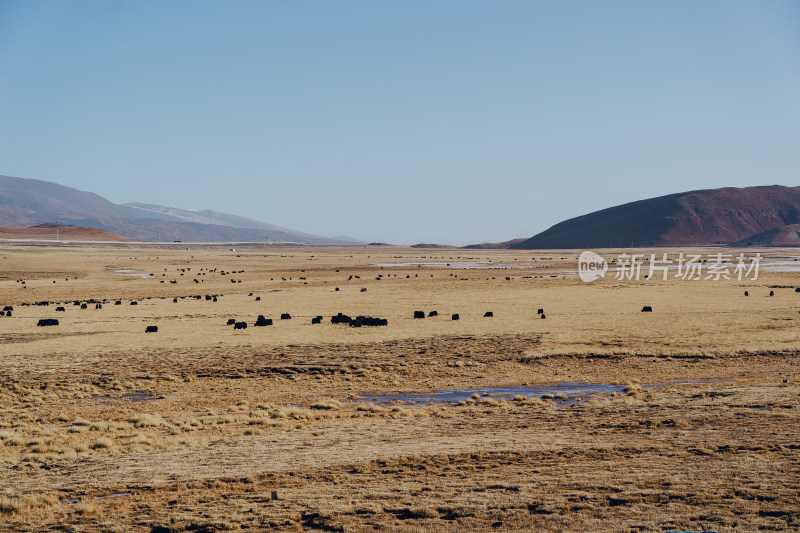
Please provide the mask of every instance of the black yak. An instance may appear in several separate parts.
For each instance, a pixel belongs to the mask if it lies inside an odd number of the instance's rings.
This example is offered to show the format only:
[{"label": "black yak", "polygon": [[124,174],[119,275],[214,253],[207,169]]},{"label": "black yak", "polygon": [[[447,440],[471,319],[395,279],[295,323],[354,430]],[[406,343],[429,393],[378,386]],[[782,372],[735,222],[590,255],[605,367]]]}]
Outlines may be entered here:
[{"label": "black yak", "polygon": [[264,315],[259,315],[254,325],[255,326],[267,326],[272,325],[272,319],[268,319],[263,316]]}]

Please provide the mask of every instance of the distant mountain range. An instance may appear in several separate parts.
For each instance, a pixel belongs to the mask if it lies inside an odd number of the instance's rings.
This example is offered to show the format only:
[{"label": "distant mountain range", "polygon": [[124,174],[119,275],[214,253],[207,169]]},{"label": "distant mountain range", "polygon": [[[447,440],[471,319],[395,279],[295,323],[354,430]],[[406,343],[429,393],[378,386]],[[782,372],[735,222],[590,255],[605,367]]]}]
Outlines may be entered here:
[{"label": "distant mountain range", "polygon": [[690,191],[637,201],[591,213],[564,221],[524,241],[509,245],[513,249],[578,249],[683,245],[739,244],[765,244],[771,238],[763,233],[788,225],[800,223],[800,188],[773,185],[741,188],[725,188]]},{"label": "distant mountain range", "polygon": [[364,244],[351,239],[326,237],[297,231],[231,214],[208,210],[191,210],[141,203],[115,204],[98,195],[46,181],[0,176],[0,226],[32,226],[41,224],[54,223],[98,228],[140,241],[229,242],[292,242],[316,245],[341,245]]},{"label": "distant mountain range", "polygon": [[[636,201],[590,213],[561,222],[530,238],[464,246],[468,249],[578,249],[727,244],[740,245],[800,245],[800,187],[768,186],[698,190]],[[46,181],[0,176],[0,226],[33,226],[43,224],[62,224],[96,228],[141,241],[224,242],[291,242],[318,245],[366,245],[349,237],[328,237],[304,233],[256,220],[212,210],[193,210],[142,203],[115,204],[98,195]],[[450,248],[440,244],[418,244],[416,248]]]}]

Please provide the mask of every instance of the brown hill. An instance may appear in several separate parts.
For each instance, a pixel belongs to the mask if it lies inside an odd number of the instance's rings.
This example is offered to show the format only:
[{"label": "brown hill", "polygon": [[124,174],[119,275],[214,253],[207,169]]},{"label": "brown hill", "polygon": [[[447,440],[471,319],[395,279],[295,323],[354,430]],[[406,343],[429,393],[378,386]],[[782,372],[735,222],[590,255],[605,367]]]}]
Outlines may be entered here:
[{"label": "brown hill", "polygon": [[133,242],[135,240],[100,229],[89,227],[76,227],[57,224],[42,224],[37,226],[27,227],[18,227],[0,226],[0,239],[12,239],[46,241],[50,240],[73,241]]},{"label": "brown hill", "polygon": [[409,246],[412,248],[431,249],[452,249],[457,248],[456,246],[439,244],[431,243],[420,243]]},{"label": "brown hill", "polygon": [[507,241],[491,243],[484,243],[468,245],[462,248],[469,249],[506,249],[511,248],[515,245],[521,243],[527,239],[522,238],[518,238]]},{"label": "brown hill", "polygon": [[775,185],[741,188],[726,188],[691,191],[633,202],[599,211],[564,221],[533,237],[510,247],[521,249],[564,249],[649,246],[724,244],[735,242],[756,234],[790,224],[800,223],[800,187],[789,187]]}]

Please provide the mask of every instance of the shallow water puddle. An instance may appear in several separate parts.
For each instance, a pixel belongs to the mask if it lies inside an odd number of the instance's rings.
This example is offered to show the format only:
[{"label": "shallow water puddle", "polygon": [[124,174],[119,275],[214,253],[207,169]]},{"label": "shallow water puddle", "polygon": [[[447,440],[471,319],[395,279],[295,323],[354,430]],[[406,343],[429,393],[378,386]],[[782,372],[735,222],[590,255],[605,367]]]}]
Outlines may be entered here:
[{"label": "shallow water puddle", "polygon": [[126,393],[116,396],[101,396],[97,398],[100,400],[121,400],[133,402],[139,402],[150,401],[160,398],[150,391],[134,391],[132,392]]},{"label": "shallow water puddle", "polygon": [[797,258],[792,260],[777,261],[765,262],[761,264],[761,268],[768,271],[777,272],[800,272],[800,263]]},{"label": "shallow water puddle", "polygon": [[362,396],[362,399],[371,399],[377,403],[390,403],[394,402],[418,404],[441,403],[455,403],[467,400],[476,394],[482,398],[511,399],[515,396],[519,395],[527,397],[549,395],[554,397],[559,396],[556,400],[569,402],[596,394],[602,394],[623,393],[623,385],[605,383],[597,384],[570,382],[563,383],[540,385],[505,387],[492,387],[446,390],[422,393],[402,393],[387,395]]},{"label": "shallow water puddle", "polygon": [[[471,399],[477,394],[480,398],[511,399],[515,396],[536,397],[551,399],[558,403],[568,404],[600,394],[624,393],[625,385],[606,383],[597,384],[576,382],[566,382],[551,384],[515,386],[509,387],[490,387],[446,390],[418,393],[401,393],[385,395],[371,395],[361,394],[359,400],[370,400],[377,403],[389,403],[393,402],[415,404],[446,403],[455,403]],[[729,382],[725,379],[699,379],[693,380],[654,384],[642,384],[643,389],[649,389],[675,385],[684,385]]]},{"label": "shallow water puddle", "polygon": [[376,267],[405,267],[414,266],[470,270],[483,269],[496,270],[515,269],[538,268],[543,268],[543,266],[536,266],[527,264],[521,265],[498,264],[491,261],[452,261],[450,262],[400,262],[378,263],[370,265]]},{"label": "shallow water puddle", "polygon": [[121,493],[115,493],[106,495],[102,495],[96,497],[99,499],[110,498],[115,498],[131,496],[133,494],[130,492],[119,492]]},{"label": "shallow water puddle", "polygon": [[155,278],[154,274],[150,273],[151,274],[146,274],[140,273],[135,270],[125,269],[109,269],[107,270],[116,275],[123,276],[145,278]]}]

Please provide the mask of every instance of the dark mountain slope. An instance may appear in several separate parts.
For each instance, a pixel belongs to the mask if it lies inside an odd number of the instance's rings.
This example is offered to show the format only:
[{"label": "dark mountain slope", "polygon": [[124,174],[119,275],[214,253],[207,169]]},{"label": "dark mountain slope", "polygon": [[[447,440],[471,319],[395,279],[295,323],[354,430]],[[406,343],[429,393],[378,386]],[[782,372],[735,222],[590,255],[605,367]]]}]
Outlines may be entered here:
[{"label": "dark mountain slope", "polygon": [[789,187],[774,185],[742,188],[727,188],[691,191],[638,201],[602,210],[564,221],[533,237],[510,247],[519,249],[592,248],[667,245],[699,245],[728,243],[787,224],[800,223],[800,187]]}]

